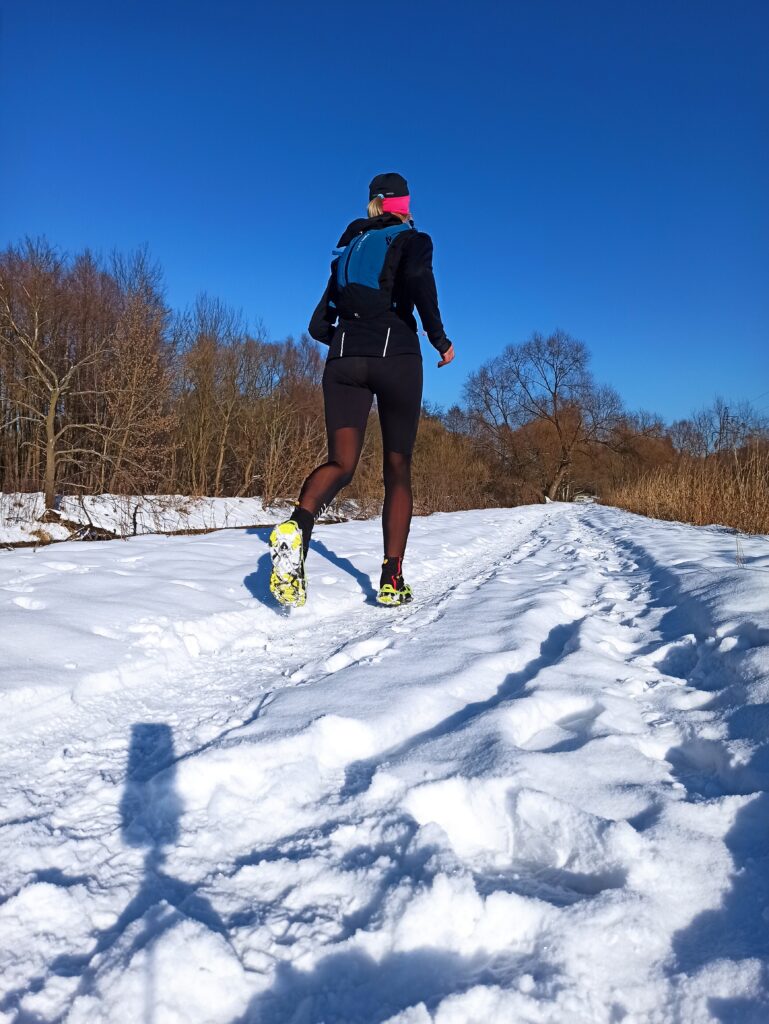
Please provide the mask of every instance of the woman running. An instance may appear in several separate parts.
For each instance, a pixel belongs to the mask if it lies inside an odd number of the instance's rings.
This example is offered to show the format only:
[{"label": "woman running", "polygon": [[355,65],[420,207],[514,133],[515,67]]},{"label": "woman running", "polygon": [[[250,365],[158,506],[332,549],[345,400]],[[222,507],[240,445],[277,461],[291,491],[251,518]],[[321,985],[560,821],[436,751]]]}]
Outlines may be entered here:
[{"label": "woman running", "polygon": [[273,569],[269,588],[282,605],[301,606],[306,600],[305,562],[315,518],[352,479],[361,454],[369,412],[375,395],[383,440],[384,505],[383,510],[384,559],[377,602],[395,606],[412,600],[412,590],[403,580],[402,565],[412,516],[411,459],[420,415],[422,394],[422,361],[414,310],[415,306],[430,342],[441,355],[440,368],[453,360],[455,352],[441,321],[432,266],[433,244],[429,235],[416,230],[410,216],[410,197],[406,180],[396,172],[376,176],[369,185],[368,217],[353,221],[345,230],[333,255],[330,281],[312,317],[308,331],[314,339],[330,346],[322,380],[329,459],[307,476],[290,519],[273,529],[270,540]]}]

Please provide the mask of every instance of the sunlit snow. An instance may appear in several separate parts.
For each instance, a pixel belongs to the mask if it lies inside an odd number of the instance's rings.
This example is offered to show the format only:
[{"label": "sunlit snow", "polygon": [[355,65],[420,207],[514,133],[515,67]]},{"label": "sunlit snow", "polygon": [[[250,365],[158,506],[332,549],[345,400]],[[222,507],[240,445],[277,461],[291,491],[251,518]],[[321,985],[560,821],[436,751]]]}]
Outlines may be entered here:
[{"label": "sunlit snow", "polygon": [[269,598],[266,528],[0,552],[0,668],[3,696],[0,751],[0,1023],[5,1024],[492,1024],[684,1024],[769,1021],[769,610],[769,538],[736,539],[726,531],[655,522],[601,506],[551,505],[417,518],[404,568],[417,600],[401,610],[373,604],[381,541],[378,521],[317,527],[309,560],[309,604],[286,615]]}]

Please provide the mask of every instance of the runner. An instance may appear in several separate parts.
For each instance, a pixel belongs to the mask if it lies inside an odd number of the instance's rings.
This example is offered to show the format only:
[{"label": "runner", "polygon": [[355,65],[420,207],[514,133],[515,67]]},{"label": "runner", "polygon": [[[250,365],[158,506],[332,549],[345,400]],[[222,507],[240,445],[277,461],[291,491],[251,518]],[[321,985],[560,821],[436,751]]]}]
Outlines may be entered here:
[{"label": "runner", "polygon": [[407,181],[398,173],[376,175],[369,187],[368,217],[351,222],[334,251],[329,282],[308,326],[312,338],[330,346],[322,381],[329,459],[307,476],[290,519],[273,529],[270,540],[273,567],[270,589],[281,604],[298,607],[306,601],[305,561],[315,518],[352,479],[361,454],[369,412],[376,395],[384,452],[383,474],[385,494],[383,510],[384,559],[377,602],[395,606],[412,600],[412,591],[403,579],[402,564],[412,516],[411,459],[420,415],[422,394],[422,361],[414,307],[432,345],[441,354],[440,368],[453,361],[455,353],[441,320],[432,265],[433,244],[430,236],[416,229],[410,215],[410,199]]}]

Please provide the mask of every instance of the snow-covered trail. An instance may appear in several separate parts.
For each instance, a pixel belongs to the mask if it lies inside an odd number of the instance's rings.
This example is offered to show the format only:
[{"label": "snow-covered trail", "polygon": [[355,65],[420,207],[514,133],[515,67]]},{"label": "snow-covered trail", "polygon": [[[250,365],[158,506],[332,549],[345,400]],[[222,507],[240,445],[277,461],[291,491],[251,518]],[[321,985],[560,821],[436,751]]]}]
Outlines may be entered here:
[{"label": "snow-covered trail", "polygon": [[273,608],[267,594],[266,530],[14,552],[0,556],[0,642],[7,713],[0,725],[0,1021],[18,1024],[113,1022],[243,1024],[526,1022],[754,1022],[769,1020],[769,797],[769,539],[743,540],[739,566],[733,537],[722,531],[656,523],[601,507],[553,505],[432,517],[415,521],[408,563],[418,600],[405,610],[383,610],[370,603],[380,537],[375,522],[319,528],[310,560],[310,604],[287,617]]}]

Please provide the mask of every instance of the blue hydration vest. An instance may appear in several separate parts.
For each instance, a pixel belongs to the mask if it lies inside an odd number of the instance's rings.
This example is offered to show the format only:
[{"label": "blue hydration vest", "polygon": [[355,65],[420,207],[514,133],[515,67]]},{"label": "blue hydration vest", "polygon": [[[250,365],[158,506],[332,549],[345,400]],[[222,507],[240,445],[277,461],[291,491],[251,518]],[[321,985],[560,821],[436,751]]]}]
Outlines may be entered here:
[{"label": "blue hydration vest", "polygon": [[406,232],[414,230],[410,224],[402,223],[366,231],[358,235],[344,248],[334,250],[336,295],[336,304],[342,316],[359,318],[373,316],[392,308],[392,289],[403,237]]}]

